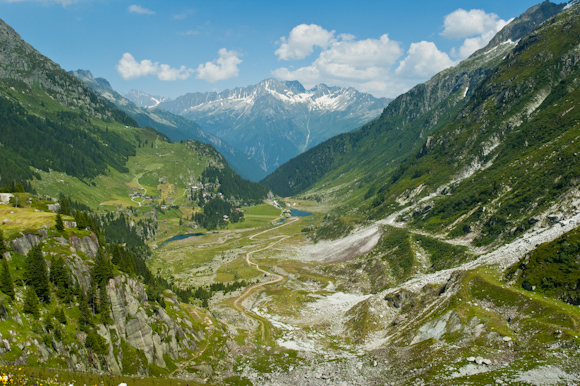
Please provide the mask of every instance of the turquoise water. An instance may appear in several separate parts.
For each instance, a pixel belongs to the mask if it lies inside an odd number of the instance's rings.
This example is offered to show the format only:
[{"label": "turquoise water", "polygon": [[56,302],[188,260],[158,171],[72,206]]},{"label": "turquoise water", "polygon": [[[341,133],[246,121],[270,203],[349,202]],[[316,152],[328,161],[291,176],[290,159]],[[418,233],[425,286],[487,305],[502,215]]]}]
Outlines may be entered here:
[{"label": "turquoise water", "polygon": [[305,217],[310,216],[313,214],[310,212],[304,211],[296,209],[290,209],[291,213],[292,216],[299,217]]},{"label": "turquoise water", "polygon": [[169,239],[160,246],[163,246],[167,244],[172,241],[174,241],[186,239],[190,237],[201,236],[206,235],[203,233],[196,233],[192,234],[185,234],[177,235]]}]

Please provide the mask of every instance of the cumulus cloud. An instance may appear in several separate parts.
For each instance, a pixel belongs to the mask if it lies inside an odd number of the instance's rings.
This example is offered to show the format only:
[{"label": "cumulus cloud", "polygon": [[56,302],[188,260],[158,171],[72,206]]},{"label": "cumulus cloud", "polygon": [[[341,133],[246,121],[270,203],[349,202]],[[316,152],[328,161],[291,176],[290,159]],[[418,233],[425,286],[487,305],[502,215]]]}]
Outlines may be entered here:
[{"label": "cumulus cloud", "polygon": [[483,34],[496,27],[497,23],[500,21],[499,16],[493,13],[487,13],[483,10],[475,9],[468,11],[461,9],[457,9],[457,10],[445,16],[444,23],[444,30],[441,35],[448,38],[463,38]]},{"label": "cumulus cloud", "polygon": [[221,80],[229,79],[238,75],[239,71],[238,66],[243,61],[238,57],[242,55],[233,50],[228,51],[227,49],[223,48],[218,51],[219,57],[218,59],[207,63],[198,65],[196,78],[205,80],[211,83]]},{"label": "cumulus cloud", "polygon": [[327,48],[323,50],[315,61],[310,65],[293,70],[285,67],[274,70],[273,75],[285,80],[298,80],[307,87],[311,87],[320,82],[335,84],[354,86],[361,90],[370,92],[377,91],[385,91],[389,83],[388,74],[390,69],[402,54],[402,50],[398,42],[390,40],[387,34],[383,35],[378,39],[356,40],[354,36],[347,34],[342,34],[328,44]]},{"label": "cumulus cloud", "polygon": [[447,54],[439,50],[433,42],[422,41],[417,43],[412,43],[405,58],[401,62],[395,73],[400,76],[411,79],[427,79],[439,72],[453,65],[454,63]]},{"label": "cumulus cloud", "polygon": [[139,5],[130,5],[128,9],[129,12],[131,13],[142,14],[153,15],[156,13],[155,12],[149,9],[143,7]]},{"label": "cumulus cloud", "polygon": [[139,62],[129,53],[125,53],[117,64],[116,68],[121,77],[126,80],[138,78],[151,75],[157,76],[160,80],[167,81],[184,80],[190,77],[195,70],[186,68],[184,65],[179,68],[174,68],[166,64],[162,64],[146,59]]},{"label": "cumulus cloud", "polygon": [[499,16],[493,13],[487,13],[483,10],[475,9],[468,11],[459,9],[445,16],[444,23],[444,29],[441,35],[447,38],[454,39],[465,39],[462,45],[459,49],[452,49],[451,55],[460,59],[466,58],[477,50],[484,47],[493,37],[498,32],[513,19],[506,21],[499,18]]},{"label": "cumulus cloud", "polygon": [[310,25],[302,24],[293,28],[288,38],[284,37],[280,39],[282,43],[275,53],[281,61],[282,60],[302,59],[310,55],[313,51],[314,47],[327,48],[334,39],[334,31],[329,31],[317,25],[313,24]]}]

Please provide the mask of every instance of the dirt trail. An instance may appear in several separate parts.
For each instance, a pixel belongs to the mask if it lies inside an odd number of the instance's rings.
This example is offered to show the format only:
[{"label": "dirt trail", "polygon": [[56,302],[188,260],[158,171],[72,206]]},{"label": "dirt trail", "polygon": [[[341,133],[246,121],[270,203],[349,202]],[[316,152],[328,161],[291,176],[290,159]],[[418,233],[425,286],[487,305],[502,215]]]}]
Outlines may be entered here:
[{"label": "dirt trail", "polygon": [[[264,282],[254,284],[246,288],[240,296],[236,298],[233,304],[234,308],[248,317],[257,320],[261,326],[262,340],[264,340],[265,334],[265,321],[260,317],[252,313],[247,311],[242,307],[241,302],[251,294],[255,290],[259,288],[263,288],[264,286],[281,282],[286,278],[284,276],[267,271],[259,267],[257,263],[251,261],[250,258],[252,254],[270,249],[275,245],[290,237],[291,236],[276,236],[280,239],[273,242],[261,249],[248,252],[245,259],[246,263],[266,275],[273,276],[275,279]],[[299,218],[292,218],[284,224],[255,234],[248,238],[253,241],[255,237],[280,228],[299,220]]]},{"label": "dirt trail", "polygon": [[[142,172],[139,176],[136,176],[136,183],[143,191],[142,196],[145,196],[147,192],[147,189],[142,186],[139,182],[139,178],[141,178],[143,174]],[[142,201],[135,201],[135,197],[132,197],[131,200],[132,201],[136,203],[141,207],[141,205]],[[143,200],[143,198],[140,199]]]},{"label": "dirt trail", "polygon": [[186,362],[182,365],[177,368],[172,372],[168,375],[171,377],[175,375],[175,373],[184,369],[190,365],[192,361],[193,361],[202,355],[206,350],[209,346],[210,341],[208,336],[208,340],[205,346],[202,350],[198,352]]}]

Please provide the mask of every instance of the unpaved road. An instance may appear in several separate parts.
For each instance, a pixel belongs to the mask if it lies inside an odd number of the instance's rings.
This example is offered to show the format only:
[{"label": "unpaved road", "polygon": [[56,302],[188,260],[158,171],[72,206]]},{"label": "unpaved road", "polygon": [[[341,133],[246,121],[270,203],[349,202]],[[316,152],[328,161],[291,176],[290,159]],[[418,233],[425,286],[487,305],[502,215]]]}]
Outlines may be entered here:
[{"label": "unpaved road", "polygon": [[[255,289],[262,288],[265,286],[281,282],[285,279],[285,277],[265,270],[259,267],[259,265],[250,260],[251,255],[255,253],[267,250],[291,236],[279,236],[278,240],[271,243],[264,248],[248,252],[245,258],[246,264],[267,275],[275,277],[274,279],[264,282],[257,283],[247,287],[241,295],[237,298],[235,300],[233,304],[234,308],[245,315],[258,321],[261,325],[262,339],[264,339],[265,329],[264,320],[261,318],[247,311],[242,307],[241,302],[251,294]],[[285,224],[255,234],[249,237],[250,240],[255,240],[255,237],[291,224],[300,219],[295,217],[290,219]]]}]

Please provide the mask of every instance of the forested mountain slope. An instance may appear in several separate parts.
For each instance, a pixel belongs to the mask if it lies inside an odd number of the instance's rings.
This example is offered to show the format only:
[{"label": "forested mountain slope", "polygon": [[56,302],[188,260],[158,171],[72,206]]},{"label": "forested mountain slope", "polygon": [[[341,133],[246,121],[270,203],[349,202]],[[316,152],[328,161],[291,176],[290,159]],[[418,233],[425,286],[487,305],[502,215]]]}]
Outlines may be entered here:
[{"label": "forested mountain slope", "polygon": [[[486,49],[480,51],[456,66],[443,71],[425,83],[415,87],[408,92],[398,97],[386,107],[380,118],[351,133],[339,135],[326,141],[283,165],[263,181],[279,195],[286,196],[298,194],[314,186],[340,186],[343,193],[337,193],[343,197],[352,195],[353,190],[358,201],[363,190],[367,190],[369,181],[382,181],[401,162],[421,149],[430,135],[454,120],[458,113],[473,96],[476,89],[515,46],[515,41],[552,15],[564,6],[545,2],[531,8],[514,20],[497,35],[501,37],[501,44],[492,41]],[[365,197],[372,196],[372,192]]]}]

